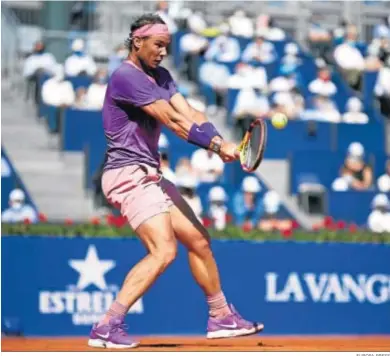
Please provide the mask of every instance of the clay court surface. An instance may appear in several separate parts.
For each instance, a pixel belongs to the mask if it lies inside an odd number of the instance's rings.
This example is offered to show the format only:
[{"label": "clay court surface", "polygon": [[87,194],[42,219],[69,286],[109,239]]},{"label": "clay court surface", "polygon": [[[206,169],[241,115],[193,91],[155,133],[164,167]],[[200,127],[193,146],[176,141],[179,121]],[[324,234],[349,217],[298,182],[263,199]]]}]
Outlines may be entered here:
[{"label": "clay court surface", "polygon": [[[385,351],[390,352],[390,336],[378,336],[368,337],[364,336],[352,337],[293,337],[263,336],[218,340],[208,340],[203,337],[164,337],[141,337],[136,339],[141,340],[141,346],[135,349],[122,350],[127,352],[132,351],[357,351]],[[91,348],[86,345],[88,339],[82,338],[8,338],[6,337],[2,339],[2,351],[109,351],[104,349]]]}]

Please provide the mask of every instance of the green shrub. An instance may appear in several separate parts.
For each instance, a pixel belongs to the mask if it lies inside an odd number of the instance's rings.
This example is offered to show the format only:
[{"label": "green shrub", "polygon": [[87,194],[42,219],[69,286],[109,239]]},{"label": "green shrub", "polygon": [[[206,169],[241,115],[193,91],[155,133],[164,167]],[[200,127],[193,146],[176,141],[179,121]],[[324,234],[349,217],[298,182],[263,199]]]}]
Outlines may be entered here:
[{"label": "green shrub", "polygon": [[[351,242],[363,242],[390,243],[390,233],[375,234],[365,230],[347,229],[323,229],[313,232],[298,229],[279,232],[281,231],[266,232],[257,230],[245,231],[239,227],[235,226],[228,226],[224,231],[217,231],[209,228],[210,235],[214,239],[227,239],[261,241],[286,240],[303,241],[314,241],[323,242],[328,241]],[[96,220],[95,222],[86,224],[72,224],[69,222],[66,224],[51,224],[47,223],[31,224],[2,224],[2,236],[42,236],[55,237],[59,236],[66,237],[126,237],[134,237],[135,235],[131,228],[126,225],[121,226],[109,225],[102,225]]]}]

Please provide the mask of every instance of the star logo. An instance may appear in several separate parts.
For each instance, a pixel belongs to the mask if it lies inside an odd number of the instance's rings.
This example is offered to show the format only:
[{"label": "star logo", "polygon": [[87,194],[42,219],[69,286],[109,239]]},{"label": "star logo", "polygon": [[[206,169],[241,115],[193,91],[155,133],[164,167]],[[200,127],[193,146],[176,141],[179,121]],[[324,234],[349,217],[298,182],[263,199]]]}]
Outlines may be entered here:
[{"label": "star logo", "polygon": [[104,275],[113,268],[115,267],[115,262],[112,260],[99,260],[97,253],[96,247],[93,245],[89,245],[87,253],[85,260],[70,260],[69,265],[80,274],[77,284],[77,288],[82,290],[92,284],[99,288],[101,290],[105,290],[107,287]]}]

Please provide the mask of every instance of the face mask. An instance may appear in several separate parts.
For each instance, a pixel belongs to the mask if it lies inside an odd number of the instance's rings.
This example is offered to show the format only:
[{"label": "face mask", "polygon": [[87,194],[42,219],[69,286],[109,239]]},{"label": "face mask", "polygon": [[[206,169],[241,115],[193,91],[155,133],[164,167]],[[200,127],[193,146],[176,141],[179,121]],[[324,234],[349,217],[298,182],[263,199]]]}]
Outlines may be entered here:
[{"label": "face mask", "polygon": [[360,111],[360,105],[350,105],[349,110],[349,112],[359,113]]},{"label": "face mask", "polygon": [[72,53],[78,56],[82,56],[83,55],[83,51],[75,51]]},{"label": "face mask", "polygon": [[15,210],[17,210],[22,209],[20,208],[24,205],[20,202],[16,201],[17,202],[12,202],[11,204],[11,208]]},{"label": "face mask", "polygon": [[287,77],[294,74],[296,67],[294,64],[285,64],[281,66],[280,72],[282,76],[286,76]]},{"label": "face mask", "polygon": [[43,54],[45,50],[43,49],[45,48],[43,48],[38,50],[34,53],[39,54]]}]

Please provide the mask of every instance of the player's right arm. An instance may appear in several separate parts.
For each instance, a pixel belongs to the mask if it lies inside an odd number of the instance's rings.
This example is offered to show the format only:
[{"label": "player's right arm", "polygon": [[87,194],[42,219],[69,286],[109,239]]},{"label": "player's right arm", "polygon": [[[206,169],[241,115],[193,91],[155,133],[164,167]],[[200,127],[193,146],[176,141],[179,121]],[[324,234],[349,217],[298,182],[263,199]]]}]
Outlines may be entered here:
[{"label": "player's right arm", "polygon": [[176,111],[167,101],[160,99],[148,105],[141,107],[141,109],[167,127],[184,140],[188,140],[188,135],[192,126],[193,122],[188,119],[181,114]]},{"label": "player's right arm", "polygon": [[[174,109],[170,103],[164,100],[160,99],[148,105],[141,107],[142,110],[159,121],[170,129],[180,137],[205,149],[206,147],[196,143],[192,137],[194,132],[197,131],[201,136],[202,132],[202,128],[195,123],[190,119],[179,113]],[[216,134],[211,140],[207,149],[210,149],[221,140],[221,146],[219,154],[222,159],[227,162],[237,159],[237,148],[236,144],[224,141],[223,141],[221,137]],[[205,131],[204,135],[207,135]]]},{"label": "player's right arm", "polygon": [[[129,74],[116,72],[112,78],[110,90],[112,98],[117,101],[126,104],[130,104],[141,109],[149,115],[159,121],[170,129],[176,134],[189,142],[206,149],[211,149],[217,147],[221,138],[214,128],[204,127],[199,126],[190,118],[176,111],[172,105],[167,101],[161,98],[161,96],[156,85],[149,80],[145,75],[141,75],[135,72]],[[222,142],[220,149],[219,154],[224,161],[231,161],[237,159],[236,146],[234,143]]]}]

